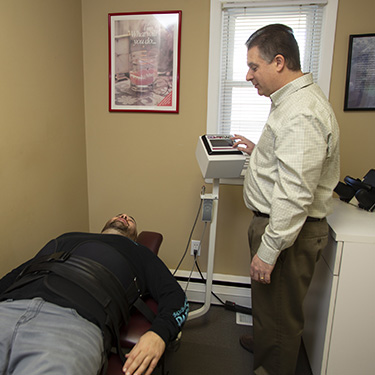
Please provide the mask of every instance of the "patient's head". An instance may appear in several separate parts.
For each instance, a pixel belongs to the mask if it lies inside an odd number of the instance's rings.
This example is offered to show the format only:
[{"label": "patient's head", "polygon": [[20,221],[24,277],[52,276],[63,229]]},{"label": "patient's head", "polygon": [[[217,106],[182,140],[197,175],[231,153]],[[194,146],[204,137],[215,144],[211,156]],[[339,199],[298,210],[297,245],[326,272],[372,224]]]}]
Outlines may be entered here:
[{"label": "patient's head", "polygon": [[108,220],[101,232],[101,233],[106,234],[117,234],[122,235],[131,239],[135,241],[137,238],[137,227],[135,219],[133,217],[126,214],[119,214],[112,218],[113,219]]}]

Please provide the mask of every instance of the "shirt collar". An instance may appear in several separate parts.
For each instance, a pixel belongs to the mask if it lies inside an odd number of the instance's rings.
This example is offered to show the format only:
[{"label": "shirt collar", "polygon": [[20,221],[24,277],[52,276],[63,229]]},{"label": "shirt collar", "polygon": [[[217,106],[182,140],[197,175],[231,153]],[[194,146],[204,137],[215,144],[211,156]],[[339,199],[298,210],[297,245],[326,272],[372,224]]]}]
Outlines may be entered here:
[{"label": "shirt collar", "polygon": [[273,104],[273,105],[277,106],[284,98],[306,86],[313,84],[313,80],[312,73],[308,73],[292,81],[285,85],[281,88],[270,95],[270,98]]}]

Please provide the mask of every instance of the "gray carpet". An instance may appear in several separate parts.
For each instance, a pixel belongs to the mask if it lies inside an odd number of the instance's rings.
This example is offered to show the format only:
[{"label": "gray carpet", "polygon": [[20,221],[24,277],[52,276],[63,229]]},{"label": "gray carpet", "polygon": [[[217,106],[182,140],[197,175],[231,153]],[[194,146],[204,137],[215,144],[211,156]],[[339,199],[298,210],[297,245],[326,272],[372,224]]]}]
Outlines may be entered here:
[{"label": "gray carpet", "polygon": [[[184,327],[181,342],[177,351],[168,350],[166,357],[166,371],[171,375],[208,375],[212,374],[219,375],[237,374],[242,375],[252,375],[252,354],[244,350],[239,343],[239,337],[243,334],[252,333],[252,327],[240,325],[236,325],[236,313],[215,305],[210,308],[208,313],[203,316],[187,322]],[[306,354],[302,345],[297,366],[296,375],[312,375]],[[198,304],[190,304],[190,309],[194,310],[200,307]]]}]

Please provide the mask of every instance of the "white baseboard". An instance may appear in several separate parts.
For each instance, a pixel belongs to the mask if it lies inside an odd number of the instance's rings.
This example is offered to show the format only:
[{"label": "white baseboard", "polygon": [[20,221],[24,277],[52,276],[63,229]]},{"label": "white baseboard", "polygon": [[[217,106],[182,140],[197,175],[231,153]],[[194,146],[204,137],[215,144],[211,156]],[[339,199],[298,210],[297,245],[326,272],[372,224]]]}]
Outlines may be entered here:
[{"label": "white baseboard", "polygon": [[[223,302],[229,301],[241,306],[247,307],[251,307],[250,277],[219,274],[213,274],[213,281],[212,292],[218,296]],[[198,272],[194,272],[190,275],[190,271],[178,270],[175,276],[187,296],[189,302],[205,303],[205,285],[202,281],[201,277]],[[211,295],[211,303],[214,304],[222,304],[215,296]],[[187,287],[187,282],[190,276],[190,280]],[[206,273],[203,273],[204,278],[206,278]],[[172,274],[175,271],[171,270]]]}]

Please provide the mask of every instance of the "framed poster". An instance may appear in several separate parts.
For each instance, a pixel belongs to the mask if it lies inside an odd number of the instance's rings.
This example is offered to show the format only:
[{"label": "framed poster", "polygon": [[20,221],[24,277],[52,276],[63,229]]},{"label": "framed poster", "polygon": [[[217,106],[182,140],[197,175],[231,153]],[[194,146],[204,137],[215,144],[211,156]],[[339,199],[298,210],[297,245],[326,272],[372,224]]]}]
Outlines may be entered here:
[{"label": "framed poster", "polygon": [[375,34],[363,34],[359,35],[350,35],[349,44],[348,60],[346,82],[344,109],[345,111],[352,110],[375,110]]},{"label": "framed poster", "polygon": [[180,48],[181,30],[181,11],[169,11],[165,12],[113,13],[108,15],[109,31],[109,111],[160,112],[178,113],[179,109]]}]

